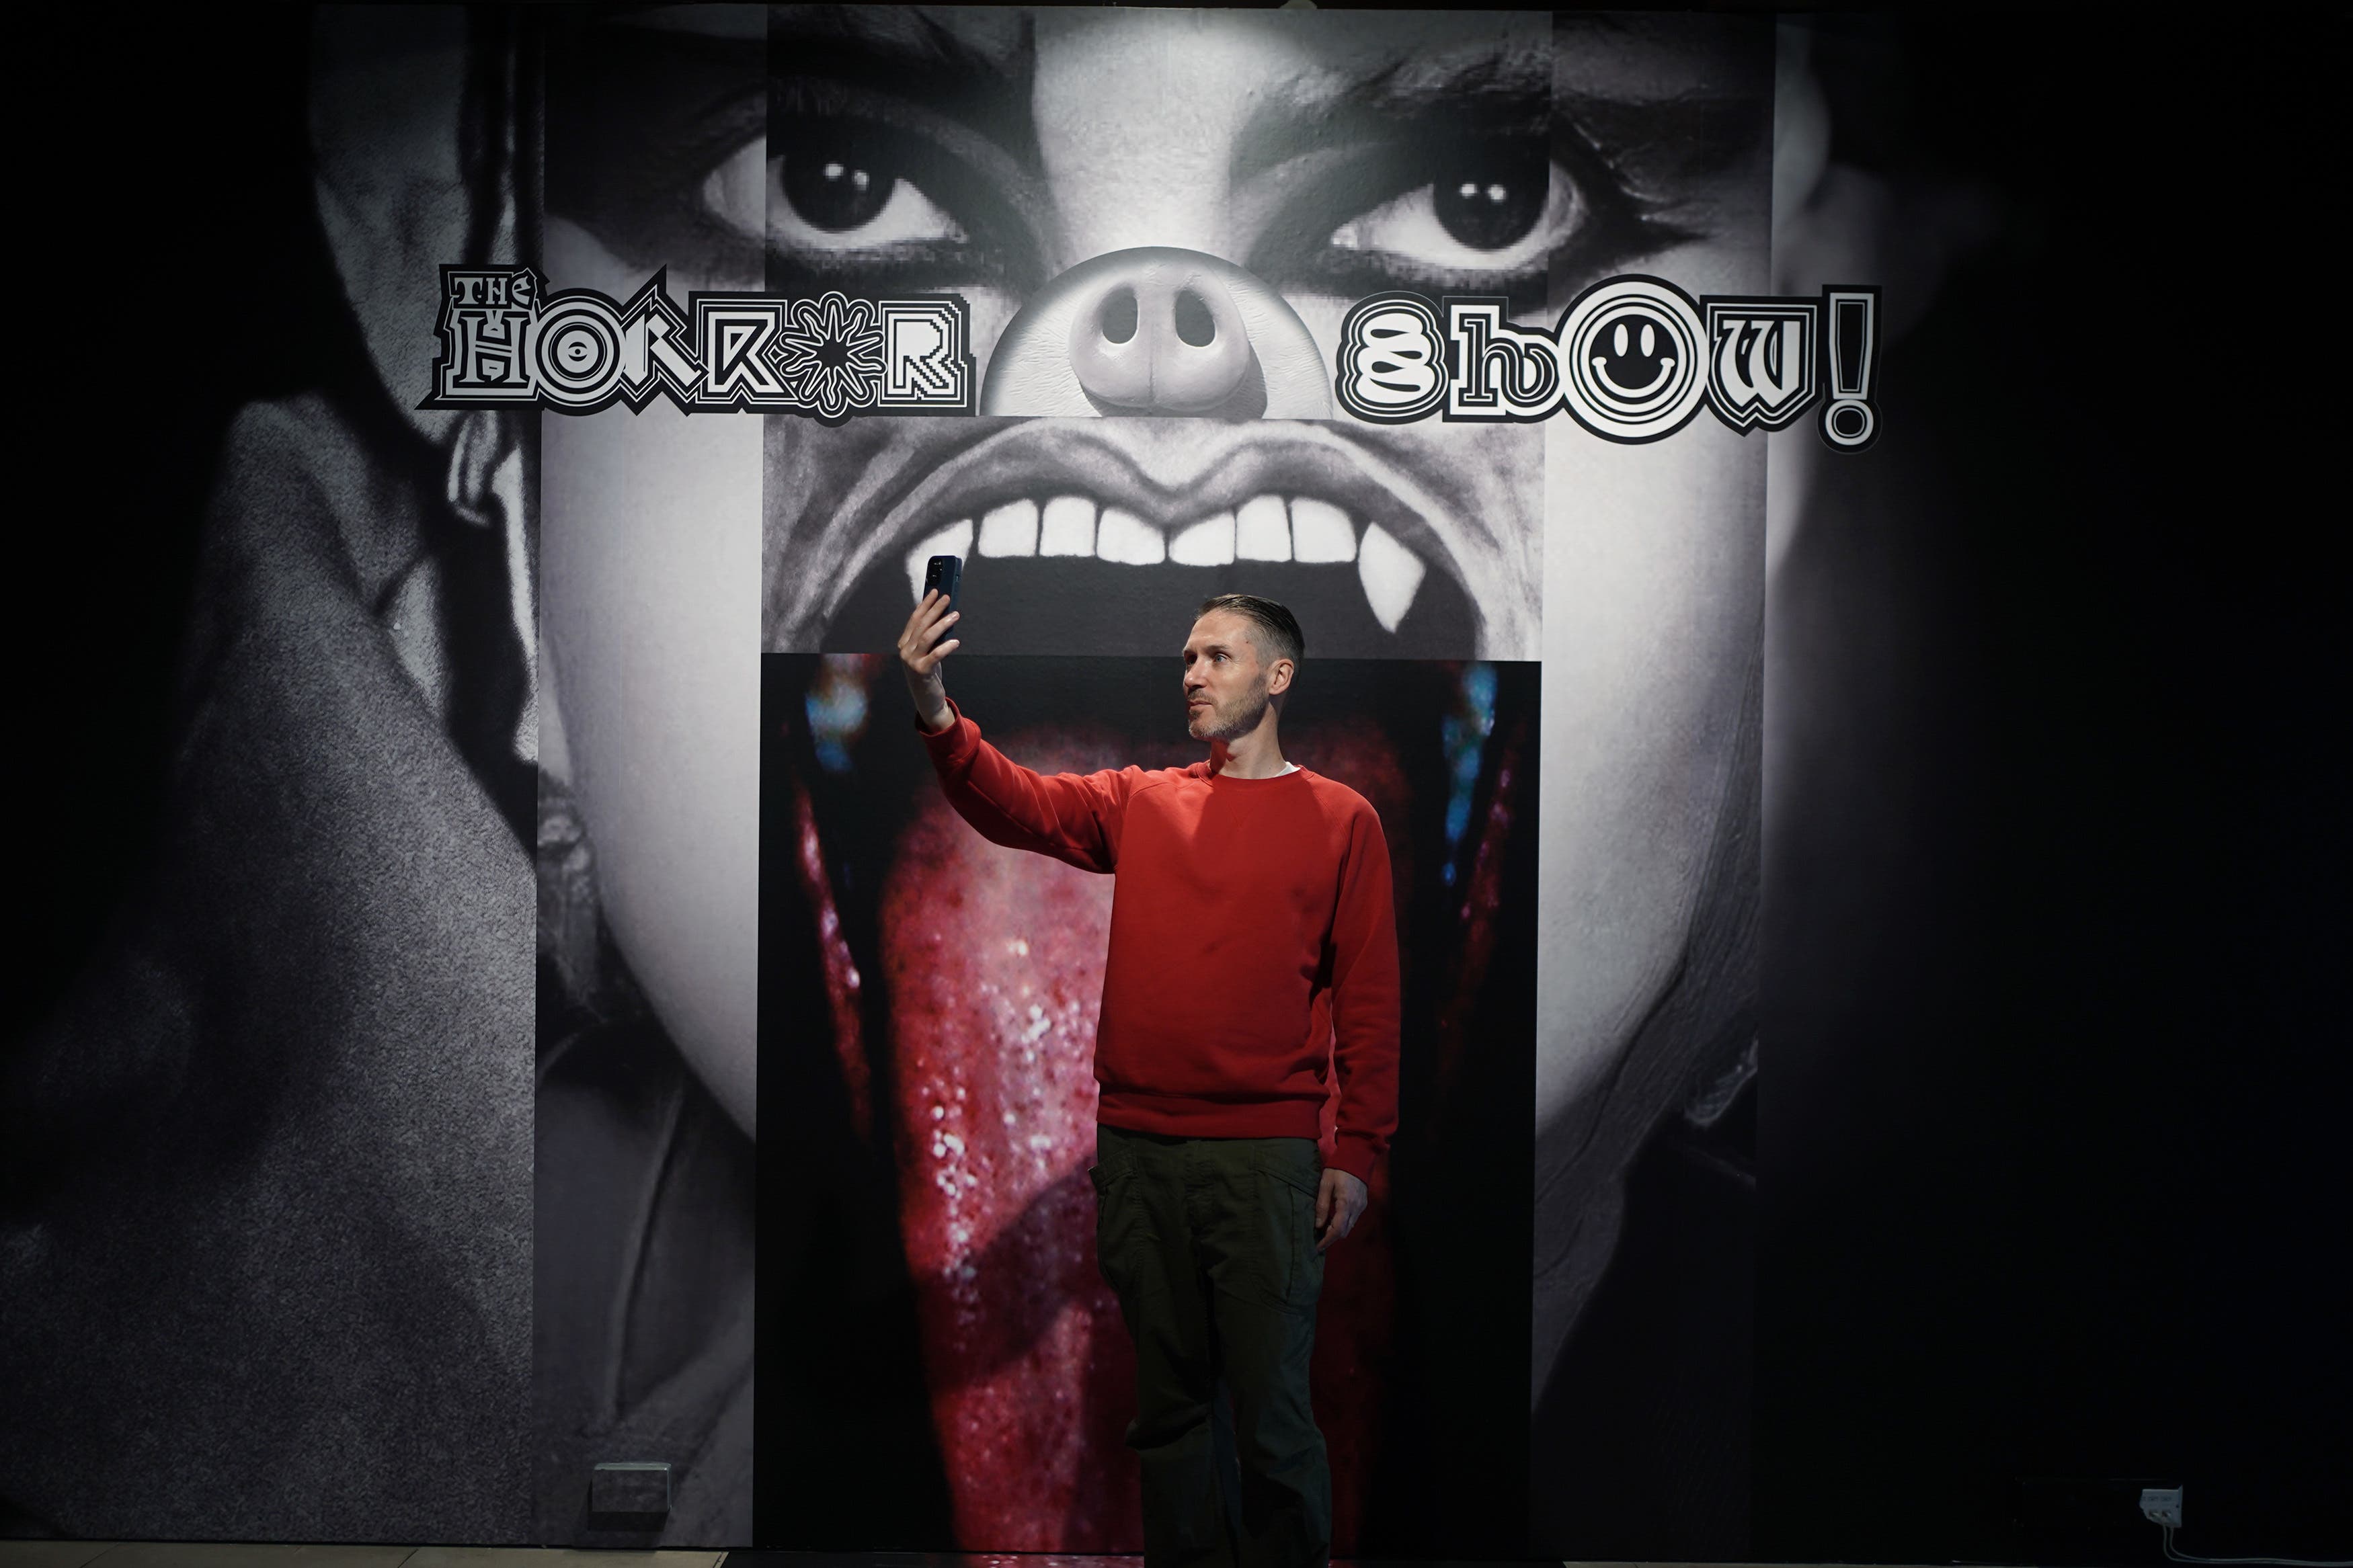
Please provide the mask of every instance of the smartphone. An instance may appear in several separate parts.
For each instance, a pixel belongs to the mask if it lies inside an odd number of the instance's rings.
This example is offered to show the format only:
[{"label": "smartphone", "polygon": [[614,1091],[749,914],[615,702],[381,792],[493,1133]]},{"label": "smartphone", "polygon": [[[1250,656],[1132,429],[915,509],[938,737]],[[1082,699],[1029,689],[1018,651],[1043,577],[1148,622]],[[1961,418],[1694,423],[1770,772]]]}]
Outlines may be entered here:
[{"label": "smartphone", "polygon": [[948,601],[948,609],[953,612],[958,608],[957,600],[961,572],[961,559],[953,555],[934,555],[928,560],[924,582],[925,594],[935,591],[944,594]]}]

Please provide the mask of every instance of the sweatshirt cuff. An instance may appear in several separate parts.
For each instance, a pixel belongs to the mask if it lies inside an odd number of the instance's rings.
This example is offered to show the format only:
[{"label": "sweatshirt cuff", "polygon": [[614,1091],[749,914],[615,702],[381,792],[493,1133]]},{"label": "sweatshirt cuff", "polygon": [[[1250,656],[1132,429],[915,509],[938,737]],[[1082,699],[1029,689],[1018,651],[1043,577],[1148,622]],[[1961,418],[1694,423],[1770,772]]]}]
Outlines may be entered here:
[{"label": "sweatshirt cuff", "polygon": [[980,737],[977,726],[964,716],[952,697],[947,700],[952,717],[952,723],[942,731],[933,732],[924,729],[920,715],[911,716],[911,721],[928,751],[936,768],[944,773],[958,771],[977,750]]},{"label": "sweatshirt cuff", "polygon": [[1372,1143],[1363,1137],[1342,1133],[1335,1138],[1334,1152],[1328,1163],[1330,1167],[1345,1171],[1370,1186],[1372,1172],[1377,1157]]}]

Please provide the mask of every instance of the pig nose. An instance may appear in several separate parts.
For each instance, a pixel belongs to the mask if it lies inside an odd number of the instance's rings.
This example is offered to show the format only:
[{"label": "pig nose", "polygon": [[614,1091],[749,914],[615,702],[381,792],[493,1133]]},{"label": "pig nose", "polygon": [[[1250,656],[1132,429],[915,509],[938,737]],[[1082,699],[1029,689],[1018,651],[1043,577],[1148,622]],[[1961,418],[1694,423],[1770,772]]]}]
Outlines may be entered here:
[{"label": "pig nose", "polygon": [[1047,284],[1008,325],[990,356],[979,411],[994,415],[1120,415],[1316,418],[1330,417],[1329,376],[1312,336],[1281,296],[1243,268],[1199,252],[1156,247],[1110,253],[1080,264]]},{"label": "pig nose", "polygon": [[1205,414],[1228,402],[1258,365],[1247,333],[1226,290],[1213,277],[1146,264],[1137,268],[1123,268],[1082,300],[1071,322],[1068,343],[1071,368],[1082,387],[1099,403],[1125,413],[1187,415]]}]

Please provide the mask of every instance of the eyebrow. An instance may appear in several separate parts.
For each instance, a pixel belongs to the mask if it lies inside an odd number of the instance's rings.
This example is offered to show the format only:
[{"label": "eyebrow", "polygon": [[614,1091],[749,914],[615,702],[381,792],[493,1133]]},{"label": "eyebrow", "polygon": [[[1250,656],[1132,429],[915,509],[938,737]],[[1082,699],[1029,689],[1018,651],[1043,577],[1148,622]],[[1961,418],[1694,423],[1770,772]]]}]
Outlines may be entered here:
[{"label": "eyebrow", "polygon": [[1481,52],[1429,62],[1402,57],[1379,63],[1331,89],[1312,89],[1260,108],[1239,135],[1232,166],[1237,178],[1247,178],[1346,138],[1370,139],[1395,134],[1400,125],[1424,121],[1441,110],[1456,115],[1469,110],[1488,126],[1541,131],[1553,107],[1548,45],[1508,38]]},{"label": "eyebrow", "polygon": [[634,27],[658,32],[759,42],[766,37],[766,18],[746,7],[698,5],[683,6],[661,3],[615,5],[605,9],[596,19],[607,25]]},{"label": "eyebrow", "polygon": [[956,120],[1034,169],[1041,163],[1030,110],[1036,51],[1033,18],[1024,12],[1001,49],[992,49],[958,35],[932,16],[902,6],[813,5],[779,8],[770,13],[769,58],[772,76],[809,78],[910,101]]},{"label": "eyebrow", "polygon": [[[1731,161],[1750,141],[1759,92],[1732,75],[1666,91],[1629,84],[1623,92],[1569,86],[1556,79],[1554,52],[1572,45],[1553,35],[1543,40],[1504,38],[1487,50],[1427,61],[1402,58],[1381,63],[1329,90],[1311,92],[1260,109],[1237,141],[1235,176],[1246,178],[1345,139],[1392,140],[1437,120],[1467,121],[1482,134],[1541,134],[1566,128],[1602,153],[1641,153],[1678,147],[1692,172],[1709,172]],[[1556,19],[1556,26],[1641,42],[1641,29],[1612,26],[1618,18]]]},{"label": "eyebrow", "polygon": [[1555,114],[1618,172],[1638,196],[1660,180],[1673,183],[1719,174],[1770,143],[1776,44],[1769,26],[1728,14],[1562,14],[1555,16]]}]

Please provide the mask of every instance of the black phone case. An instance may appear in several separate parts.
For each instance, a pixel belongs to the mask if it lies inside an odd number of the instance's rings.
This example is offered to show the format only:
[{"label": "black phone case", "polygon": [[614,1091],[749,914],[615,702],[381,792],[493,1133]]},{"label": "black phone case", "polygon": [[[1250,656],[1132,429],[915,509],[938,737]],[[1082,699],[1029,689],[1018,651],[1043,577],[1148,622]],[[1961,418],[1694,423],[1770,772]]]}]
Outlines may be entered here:
[{"label": "black phone case", "polygon": [[952,555],[936,555],[929,558],[926,570],[925,593],[936,590],[946,594],[950,612],[956,610],[961,574],[961,559]]}]

